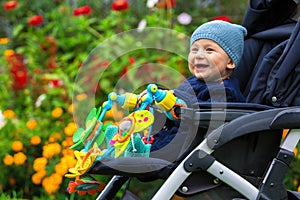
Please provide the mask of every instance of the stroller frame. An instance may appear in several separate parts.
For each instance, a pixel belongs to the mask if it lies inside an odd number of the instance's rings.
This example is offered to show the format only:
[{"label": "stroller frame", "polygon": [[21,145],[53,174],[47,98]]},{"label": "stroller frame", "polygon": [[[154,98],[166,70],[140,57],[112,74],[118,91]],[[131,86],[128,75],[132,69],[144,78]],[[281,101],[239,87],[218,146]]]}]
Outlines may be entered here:
[{"label": "stroller frame", "polygon": [[[213,138],[215,143],[216,139],[213,137],[204,139],[189,155],[186,159],[185,158],[161,187],[152,199],[170,199],[175,192],[192,172],[200,169],[208,172],[230,186],[249,199],[274,199],[273,195],[278,196],[278,185],[281,187],[283,177],[294,155],[292,154],[300,139],[300,129],[291,129],[286,137],[280,147],[281,150],[268,169],[260,188],[257,188],[244,178],[213,158],[211,154],[214,150],[209,144]],[[295,110],[291,108],[291,111],[295,112]],[[300,109],[296,109],[299,114]],[[275,122],[277,120],[277,116],[274,119]],[[187,190],[189,188],[183,188],[183,190]],[[278,177],[274,177],[275,173]]]},{"label": "stroller frame", "polygon": [[[211,132],[196,148],[192,150],[186,158],[184,158],[155,194],[152,199],[156,200],[167,199],[171,199],[174,194],[180,189],[184,193],[190,189],[182,183],[194,172],[201,170],[209,173],[238,192],[246,198],[251,200],[260,199],[300,199],[299,193],[286,190],[282,182],[285,174],[294,157],[294,149],[297,145],[300,139],[300,108],[296,107],[290,107],[286,108],[277,108],[264,111],[245,114],[225,124]],[[239,174],[215,159],[211,154],[216,150],[228,142],[241,136],[247,135],[253,131],[259,131],[265,129],[290,129],[287,135],[281,143],[277,155],[272,161],[265,173],[262,183],[257,187]],[[96,200],[111,199],[114,195],[129,178],[115,175],[107,185]],[[248,126],[239,124],[244,121],[251,121],[256,118],[259,124],[247,132]],[[237,124],[241,126],[240,130],[232,131]],[[199,116],[195,115],[189,117],[198,118]],[[200,110],[198,114],[202,115]],[[236,114],[236,111],[230,113]],[[242,110],[238,109],[239,113]]]}]

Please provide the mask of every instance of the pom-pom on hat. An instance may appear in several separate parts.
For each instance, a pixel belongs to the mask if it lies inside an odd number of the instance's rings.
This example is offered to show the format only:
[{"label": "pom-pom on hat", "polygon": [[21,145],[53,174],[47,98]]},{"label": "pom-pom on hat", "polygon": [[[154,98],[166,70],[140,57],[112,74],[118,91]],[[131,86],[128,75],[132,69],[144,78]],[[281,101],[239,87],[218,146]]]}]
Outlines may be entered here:
[{"label": "pom-pom on hat", "polygon": [[190,47],[196,40],[203,39],[210,39],[216,42],[217,44],[223,48],[223,49],[229,56],[234,62],[236,66],[238,65],[241,57],[243,53],[244,45],[244,38],[247,34],[247,29],[242,26],[235,24],[234,24],[220,20],[215,20],[203,24],[196,29],[193,33],[191,37],[190,43]]}]

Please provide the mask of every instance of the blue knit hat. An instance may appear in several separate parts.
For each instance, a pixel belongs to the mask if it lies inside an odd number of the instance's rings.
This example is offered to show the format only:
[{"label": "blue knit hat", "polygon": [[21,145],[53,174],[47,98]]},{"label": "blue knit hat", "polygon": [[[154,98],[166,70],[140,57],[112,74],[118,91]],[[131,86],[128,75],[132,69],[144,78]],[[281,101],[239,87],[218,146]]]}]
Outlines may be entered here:
[{"label": "blue knit hat", "polygon": [[190,45],[192,45],[196,40],[201,39],[210,39],[214,41],[220,46],[223,48],[223,49],[229,56],[234,62],[236,66],[238,65],[240,60],[243,53],[244,43],[244,38],[247,34],[247,29],[242,26],[219,20],[215,20],[203,24],[196,29],[193,33],[190,40]]}]

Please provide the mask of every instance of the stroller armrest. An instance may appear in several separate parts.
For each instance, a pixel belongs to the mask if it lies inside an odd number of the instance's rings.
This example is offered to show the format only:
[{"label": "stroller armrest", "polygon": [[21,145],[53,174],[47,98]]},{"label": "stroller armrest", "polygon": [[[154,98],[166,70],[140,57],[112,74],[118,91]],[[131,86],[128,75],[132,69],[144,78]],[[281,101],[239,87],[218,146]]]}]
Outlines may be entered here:
[{"label": "stroller armrest", "polygon": [[168,161],[160,159],[155,158],[143,157],[120,157],[120,158],[101,161],[96,161],[93,165],[88,171],[87,173],[90,174],[114,175],[129,176],[127,177],[145,178],[143,179],[156,177],[163,178],[174,164]]},{"label": "stroller armrest", "polygon": [[273,129],[299,129],[300,127],[300,108],[295,108],[291,109],[288,109],[281,112],[277,114],[271,123],[270,127]]},{"label": "stroller armrest", "polygon": [[267,110],[274,109],[274,107],[258,104],[252,103],[241,103],[223,102],[225,103],[219,102],[212,103],[202,103],[194,104],[192,108],[181,108],[181,119],[194,121],[194,125],[199,126],[203,126],[208,127],[212,120],[215,121],[220,121],[221,123],[225,122],[229,122],[244,115],[261,111]]},{"label": "stroller armrest", "polygon": [[[264,111],[254,113],[242,116],[223,125],[210,133],[207,137],[208,146],[213,149],[216,149],[222,146],[226,143],[232,140],[241,136],[246,135],[250,133],[266,130],[270,130],[273,123],[272,129],[282,129],[282,127],[279,127],[279,123],[283,123],[285,118],[291,116],[291,114],[285,114],[277,115],[280,113],[287,110],[287,108],[275,108],[277,109],[272,109]],[[295,125],[297,120],[293,121],[293,125]],[[295,113],[292,115],[294,116],[297,114]],[[297,118],[299,119],[299,115]]]}]

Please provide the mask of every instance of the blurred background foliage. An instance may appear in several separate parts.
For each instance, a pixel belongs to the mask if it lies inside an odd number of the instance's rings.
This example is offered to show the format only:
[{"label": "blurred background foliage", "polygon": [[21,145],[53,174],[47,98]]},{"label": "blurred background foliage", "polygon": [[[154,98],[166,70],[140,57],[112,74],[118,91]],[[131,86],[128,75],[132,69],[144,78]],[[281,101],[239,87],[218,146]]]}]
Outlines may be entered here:
[{"label": "blurred background foliage", "polygon": [[[109,45],[106,51],[90,55],[97,46],[115,35],[132,29],[150,27],[168,28],[178,32],[178,38],[183,37],[179,33],[189,36],[196,27],[205,22],[217,18],[228,20],[237,23],[241,23],[247,6],[247,0],[162,0],[152,6],[150,0],[121,0],[124,7],[113,5],[117,1],[109,0],[96,1],[88,0],[78,0],[12,1],[0,0],[0,104],[0,187],[1,199],[17,198],[36,199],[47,199],[51,198],[66,199],[80,199],[91,198],[74,193],[70,195],[67,191],[68,180],[62,176],[76,163],[73,153],[69,148],[72,144],[71,138],[77,127],[74,117],[74,109],[86,105],[85,101],[90,98],[89,93],[84,87],[78,87],[74,84],[79,71],[84,65],[91,65],[87,62],[95,56],[103,56],[114,49]],[[147,76],[159,76],[151,65],[161,65],[170,67],[184,76],[189,76],[186,59],[178,54],[159,50],[159,41],[156,48],[137,50],[123,54],[112,62],[108,60],[97,60],[96,65],[87,67],[94,74],[101,73],[101,77],[88,77],[82,82],[96,78],[96,85],[88,85],[94,88],[92,98],[94,105],[98,106],[107,99],[107,94],[115,89],[115,85],[130,69],[143,65],[143,73]],[[297,189],[299,177],[299,164],[295,163],[287,179],[287,186],[292,189]],[[117,46],[126,48],[132,45],[135,38],[129,36],[117,42]],[[172,76],[158,77],[158,80],[174,80],[174,85],[179,82],[180,77]],[[185,53],[187,46],[178,46],[178,51]],[[131,84],[127,82],[120,89],[127,90],[126,85]],[[154,35],[150,38],[154,41],[160,35]],[[105,181],[108,177],[100,177]],[[143,193],[143,186],[139,193]]]}]

